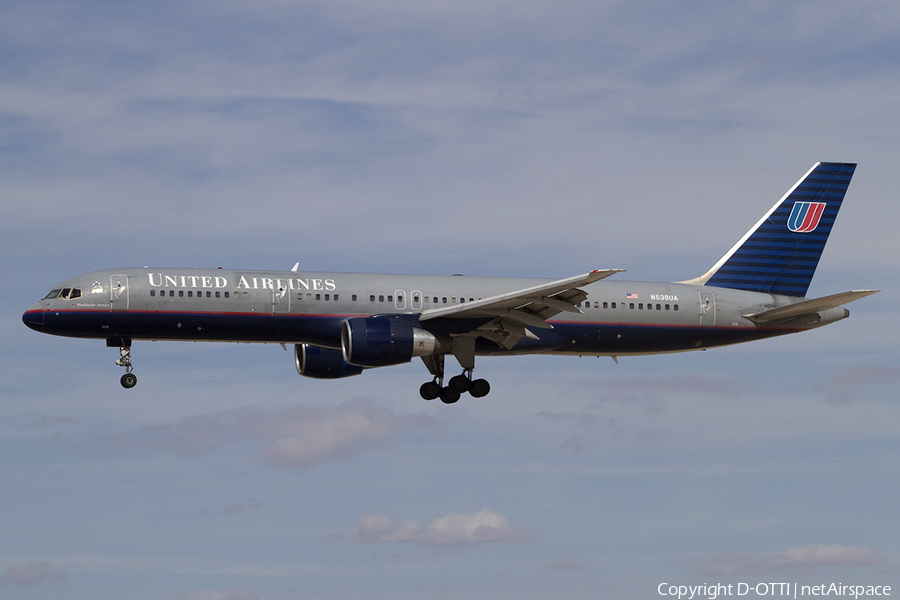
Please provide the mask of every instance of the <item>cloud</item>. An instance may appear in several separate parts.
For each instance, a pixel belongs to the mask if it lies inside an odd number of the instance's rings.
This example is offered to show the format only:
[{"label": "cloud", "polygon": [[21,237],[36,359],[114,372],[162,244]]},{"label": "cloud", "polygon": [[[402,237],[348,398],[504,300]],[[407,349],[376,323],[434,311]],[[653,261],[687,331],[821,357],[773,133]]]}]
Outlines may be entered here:
[{"label": "cloud", "polygon": [[823,383],[817,386],[817,390],[824,395],[826,402],[836,404],[845,403],[863,399],[863,387],[874,385],[890,385],[900,381],[900,367],[874,366],[866,366],[845,370],[831,376]]},{"label": "cloud", "polygon": [[587,569],[587,564],[585,561],[571,557],[564,557],[556,560],[544,566],[543,569],[553,571],[579,571]]},{"label": "cloud", "polygon": [[720,552],[708,560],[697,572],[702,575],[766,575],[779,571],[787,571],[802,575],[814,574],[818,568],[828,566],[877,566],[883,568],[888,566],[888,560],[878,552],[864,546],[852,546],[815,544],[769,554],[739,554],[727,552]]},{"label": "cloud", "polygon": [[224,516],[232,516],[248,510],[254,510],[259,508],[263,504],[259,501],[251,498],[249,502],[242,502],[235,504],[230,504],[223,507],[216,511],[204,508],[197,510],[195,514],[200,515],[207,515],[218,514]]},{"label": "cloud", "polygon": [[82,423],[80,421],[71,417],[50,415],[46,415],[34,421],[34,425],[40,427],[50,427],[60,425],[78,425]]},{"label": "cloud", "polygon": [[396,522],[383,515],[364,515],[360,518],[357,530],[349,540],[361,543],[380,542],[415,542],[432,545],[452,545],[496,542],[517,543],[534,539],[534,534],[508,525],[506,518],[487,509],[483,509],[474,515],[469,515],[454,513],[435,520],[423,529],[415,521]]},{"label": "cloud", "polygon": [[14,566],[9,567],[4,575],[0,579],[0,585],[34,586],[49,582],[56,582],[64,579],[67,575],[66,571],[52,569],[51,564],[44,562],[35,562],[28,565],[20,567]]},{"label": "cloud", "polygon": [[116,447],[131,445],[161,448],[181,458],[199,457],[226,447],[248,444],[259,446],[255,456],[271,468],[290,470],[343,459],[386,444],[403,433],[416,430],[436,430],[436,423],[425,415],[401,415],[367,400],[356,400],[334,407],[304,405],[276,411],[253,408],[237,409],[187,417],[177,422],[143,426],[133,431],[119,434],[108,440]]},{"label": "cloud", "polygon": [[231,588],[224,592],[220,592],[215,590],[206,589],[190,593],[182,597],[182,600],[258,600],[257,596],[242,586]]}]

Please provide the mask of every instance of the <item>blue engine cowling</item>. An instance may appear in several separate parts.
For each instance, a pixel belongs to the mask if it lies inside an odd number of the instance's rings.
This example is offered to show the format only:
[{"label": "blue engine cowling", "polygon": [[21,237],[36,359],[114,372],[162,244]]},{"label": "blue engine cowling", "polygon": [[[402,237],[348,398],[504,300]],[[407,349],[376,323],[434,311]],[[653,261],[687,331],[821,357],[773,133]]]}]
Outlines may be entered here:
[{"label": "blue engine cowling", "polygon": [[358,375],[363,371],[363,367],[349,364],[344,361],[341,350],[329,349],[307,344],[295,344],[295,364],[299,374],[308,377],[322,379],[334,379]]},{"label": "blue engine cowling", "polygon": [[402,319],[387,317],[362,317],[345,320],[342,324],[341,339],[343,360],[352,365],[363,367],[379,367],[400,364],[410,361],[412,357],[429,355],[435,352],[439,344],[434,335]]}]

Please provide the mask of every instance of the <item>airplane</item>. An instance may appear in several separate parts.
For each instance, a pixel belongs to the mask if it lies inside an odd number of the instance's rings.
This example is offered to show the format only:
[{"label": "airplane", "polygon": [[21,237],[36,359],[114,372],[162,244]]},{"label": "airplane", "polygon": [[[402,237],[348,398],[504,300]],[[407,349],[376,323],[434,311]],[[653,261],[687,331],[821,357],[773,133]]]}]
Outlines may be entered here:
[{"label": "airplane", "polygon": [[[423,399],[453,404],[466,392],[477,399],[490,393],[489,381],[473,378],[476,356],[543,354],[620,357],[700,350],[814,329],[850,316],[842,305],[878,292],[867,288],[811,299],[805,296],[857,164],[824,162],[815,164],[769,211],[702,276],[680,282],[633,282],[606,280],[624,269],[601,269],[559,280],[520,278],[376,274],[299,271],[299,262],[289,271],[162,268],[122,268],[92,272],[65,280],[23,314],[23,322],[32,329],[54,335],[105,340],[108,347],[119,347],[118,365],[127,369],[119,382],[127,389],[138,383],[130,358],[133,340],[245,342],[293,344],[296,371],[306,377],[332,379],[358,375],[364,370],[406,363],[419,356],[433,377],[419,388]],[[445,382],[445,357],[453,354],[463,371]]]}]

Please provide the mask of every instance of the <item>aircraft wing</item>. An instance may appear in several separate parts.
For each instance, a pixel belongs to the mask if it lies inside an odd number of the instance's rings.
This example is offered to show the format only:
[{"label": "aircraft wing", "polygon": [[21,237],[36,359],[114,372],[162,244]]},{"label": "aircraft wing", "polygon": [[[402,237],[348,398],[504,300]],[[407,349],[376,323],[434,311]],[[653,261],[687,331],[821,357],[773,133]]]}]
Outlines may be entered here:
[{"label": "aircraft wing", "polygon": [[818,312],[829,309],[838,307],[846,303],[877,293],[880,290],[855,290],[815,299],[809,299],[786,306],[751,314],[745,314],[744,317],[754,322],[765,323]]},{"label": "aircraft wing", "polygon": [[586,299],[588,295],[577,287],[598,281],[625,269],[605,269],[592,272],[470,302],[426,310],[421,313],[419,320],[424,321],[440,318],[493,318],[490,322],[471,332],[476,336],[484,337],[510,348],[523,337],[537,338],[528,328],[553,329],[546,320],[562,312],[582,313],[575,305]]}]

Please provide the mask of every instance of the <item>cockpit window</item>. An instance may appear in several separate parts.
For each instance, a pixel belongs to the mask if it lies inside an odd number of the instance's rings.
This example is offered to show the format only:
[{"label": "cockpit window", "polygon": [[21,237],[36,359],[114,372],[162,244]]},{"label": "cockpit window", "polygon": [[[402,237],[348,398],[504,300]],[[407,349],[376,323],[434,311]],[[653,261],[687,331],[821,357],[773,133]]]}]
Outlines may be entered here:
[{"label": "cockpit window", "polygon": [[76,299],[82,297],[82,290],[77,288],[65,288],[53,290],[43,299],[52,299],[56,298],[63,299]]}]

